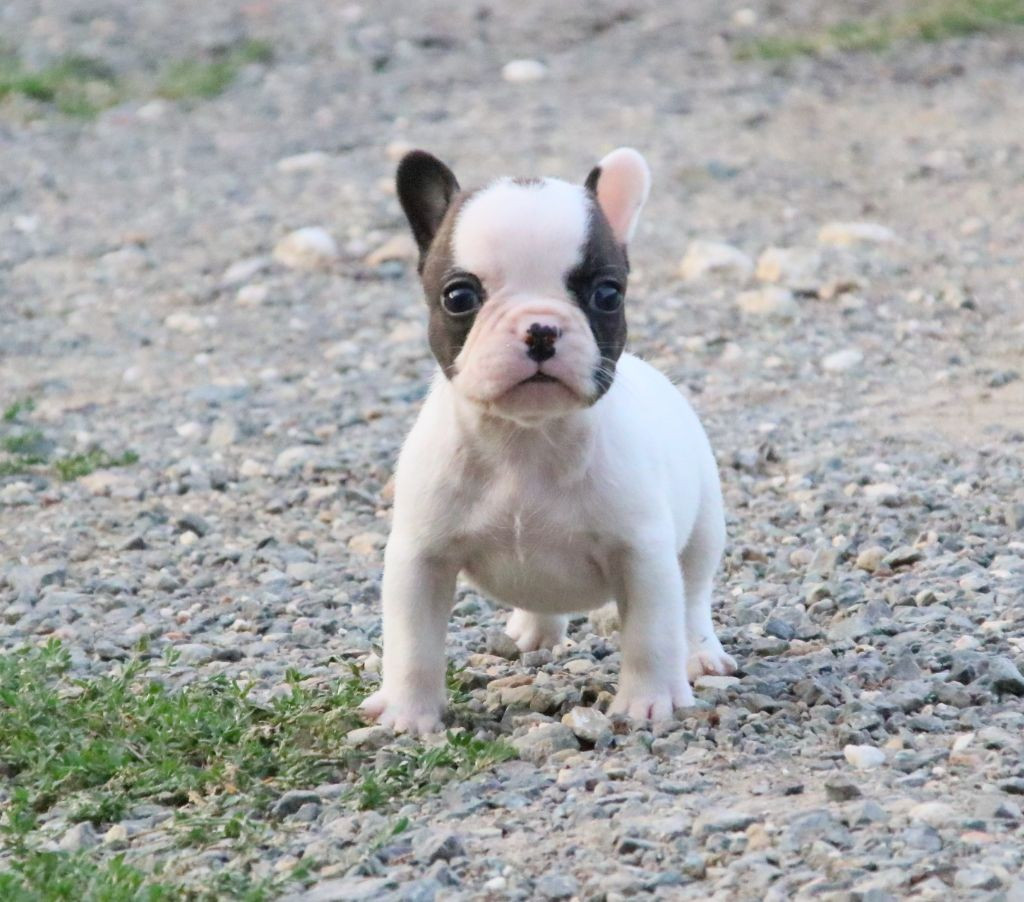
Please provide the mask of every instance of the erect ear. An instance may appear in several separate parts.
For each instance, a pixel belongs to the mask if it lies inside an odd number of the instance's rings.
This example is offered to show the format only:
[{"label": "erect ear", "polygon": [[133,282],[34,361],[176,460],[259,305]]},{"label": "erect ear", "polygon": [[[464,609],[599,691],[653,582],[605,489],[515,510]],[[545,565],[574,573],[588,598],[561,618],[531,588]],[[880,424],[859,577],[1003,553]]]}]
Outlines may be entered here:
[{"label": "erect ear", "polygon": [[649,193],[651,179],[649,167],[641,154],[632,148],[620,148],[606,155],[586,178],[585,187],[592,193],[610,225],[617,241],[624,246],[631,240],[643,206]]},{"label": "erect ear", "polygon": [[396,177],[397,194],[422,256],[426,253],[442,221],[452,199],[459,190],[458,182],[452,172],[444,163],[425,151],[415,150],[405,155],[398,167]]}]

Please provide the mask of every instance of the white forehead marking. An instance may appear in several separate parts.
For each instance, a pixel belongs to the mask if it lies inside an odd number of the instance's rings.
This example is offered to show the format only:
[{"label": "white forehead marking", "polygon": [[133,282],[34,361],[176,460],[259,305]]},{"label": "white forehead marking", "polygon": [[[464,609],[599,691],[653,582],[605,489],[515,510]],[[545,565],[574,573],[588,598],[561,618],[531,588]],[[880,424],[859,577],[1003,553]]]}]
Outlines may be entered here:
[{"label": "white forehead marking", "polygon": [[479,276],[490,291],[505,289],[513,291],[556,291],[562,288],[565,274],[580,262],[588,230],[591,202],[584,188],[554,178],[522,184],[504,177],[472,196],[458,213],[453,236],[454,265]]}]

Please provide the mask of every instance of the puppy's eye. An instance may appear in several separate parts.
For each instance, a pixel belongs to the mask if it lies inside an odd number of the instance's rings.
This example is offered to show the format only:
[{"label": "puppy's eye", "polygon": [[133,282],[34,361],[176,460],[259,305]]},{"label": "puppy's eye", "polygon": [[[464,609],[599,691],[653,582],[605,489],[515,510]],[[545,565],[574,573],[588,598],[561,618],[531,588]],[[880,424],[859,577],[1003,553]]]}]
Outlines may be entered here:
[{"label": "puppy's eye", "polygon": [[622,307],[624,300],[623,288],[617,283],[610,281],[602,281],[592,291],[589,302],[592,309],[602,313],[615,313]]},{"label": "puppy's eye", "polygon": [[444,309],[450,316],[457,317],[466,316],[475,312],[483,304],[480,292],[475,285],[469,282],[456,282],[446,287],[442,294],[441,302]]}]

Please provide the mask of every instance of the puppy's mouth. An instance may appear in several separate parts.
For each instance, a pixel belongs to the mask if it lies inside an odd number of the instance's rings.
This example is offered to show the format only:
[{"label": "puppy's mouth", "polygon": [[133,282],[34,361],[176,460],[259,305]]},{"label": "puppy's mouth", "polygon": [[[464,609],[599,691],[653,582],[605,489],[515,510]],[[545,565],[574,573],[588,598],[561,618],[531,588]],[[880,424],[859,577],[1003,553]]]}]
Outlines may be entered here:
[{"label": "puppy's mouth", "polygon": [[543,372],[538,372],[519,383],[520,385],[527,384],[558,383],[561,381]]}]

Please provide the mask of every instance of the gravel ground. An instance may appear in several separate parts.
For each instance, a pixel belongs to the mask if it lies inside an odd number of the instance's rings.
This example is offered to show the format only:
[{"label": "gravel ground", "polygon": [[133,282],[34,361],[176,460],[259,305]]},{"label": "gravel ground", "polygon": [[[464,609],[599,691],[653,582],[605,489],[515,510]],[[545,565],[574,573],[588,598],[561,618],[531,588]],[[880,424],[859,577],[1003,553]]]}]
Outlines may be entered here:
[{"label": "gravel ground", "polygon": [[[390,178],[405,148],[421,145],[449,161],[465,185],[507,171],[582,179],[595,159],[621,143],[643,150],[656,182],[634,249],[630,347],[669,372],[692,397],[720,458],[731,538],[716,593],[716,620],[741,672],[697,683],[699,707],[652,731],[573,709],[609,701],[619,665],[614,616],[578,617],[564,646],[518,658],[497,636],[507,614],[465,588],[448,639],[485,736],[508,736],[521,757],[399,808],[409,828],[391,843],[376,842],[389,815],[351,810],[325,790],[285,820],[257,866],[278,873],[312,861],[305,899],[508,899],[1024,899],[1024,676],[1024,130],[1024,31],[811,59],[737,61],[738,42],[771,27],[806,28],[841,19],[849,3],[792,3],[783,26],[775,4],[616,2],[493,4],[190,3],[186,12],[161,2],[13,0],[0,14],[4,36],[29,61],[74,49],[102,57],[137,85],[124,101],[86,122],[16,97],[0,110],[0,402],[35,401],[7,430],[40,429],[54,454],[136,451],[139,462],[62,482],[44,469],[0,478],[0,644],[9,649],[59,637],[82,677],[109,672],[142,640],[182,653],[163,675],[175,687],[218,674],[254,680],[257,695],[279,692],[289,667],[320,680],[352,661],[373,672],[379,635],[379,583],[393,462],[432,373],[415,275]],[[246,64],[226,92],[209,100],[155,101],[145,87],[158,62],[252,37],[268,41],[274,62]],[[160,855],[176,873],[201,884],[214,859],[153,849],[153,828],[120,837],[129,858]],[[297,258],[279,241],[299,227],[323,227],[338,247]],[[503,64],[524,57],[545,64],[511,71],[503,78]]]}]

